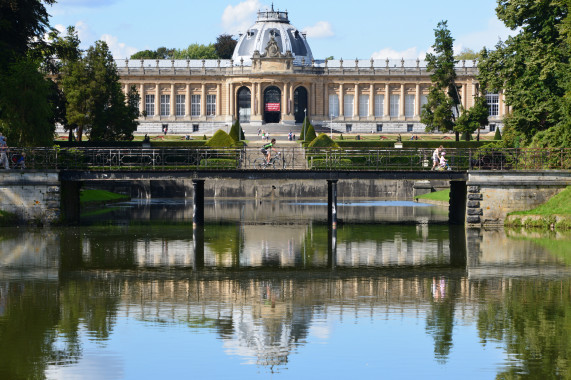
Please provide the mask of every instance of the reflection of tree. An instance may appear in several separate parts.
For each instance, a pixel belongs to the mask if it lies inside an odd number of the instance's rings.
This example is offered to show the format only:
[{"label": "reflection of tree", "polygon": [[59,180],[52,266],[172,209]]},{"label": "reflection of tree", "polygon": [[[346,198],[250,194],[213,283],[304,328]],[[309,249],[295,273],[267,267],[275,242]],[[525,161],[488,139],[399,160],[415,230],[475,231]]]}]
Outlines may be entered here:
[{"label": "reflection of tree", "polygon": [[571,281],[512,280],[510,285],[506,284],[506,289],[500,300],[490,297],[478,315],[478,328],[481,339],[485,343],[490,340],[503,341],[509,354],[517,359],[517,364],[498,374],[496,378],[563,379],[571,379]]},{"label": "reflection of tree", "polygon": [[433,295],[432,307],[427,316],[426,323],[426,331],[433,336],[435,357],[441,363],[445,364],[453,344],[453,337],[454,315],[456,300],[458,293],[458,280],[445,278],[433,278],[431,286]]},{"label": "reflection of tree", "polygon": [[59,309],[57,285],[48,283],[15,282],[2,284],[1,295],[4,311],[0,318],[0,379],[42,379],[48,362],[56,359],[60,362],[70,363],[76,352],[72,351],[57,351],[53,345],[56,337],[54,328],[59,320]]},{"label": "reflection of tree", "polygon": [[219,262],[224,262],[223,258],[230,254],[232,266],[237,266],[239,262],[239,253],[243,247],[242,234],[241,232],[242,224],[222,224],[216,225],[210,224],[205,227],[205,242],[217,257]]}]

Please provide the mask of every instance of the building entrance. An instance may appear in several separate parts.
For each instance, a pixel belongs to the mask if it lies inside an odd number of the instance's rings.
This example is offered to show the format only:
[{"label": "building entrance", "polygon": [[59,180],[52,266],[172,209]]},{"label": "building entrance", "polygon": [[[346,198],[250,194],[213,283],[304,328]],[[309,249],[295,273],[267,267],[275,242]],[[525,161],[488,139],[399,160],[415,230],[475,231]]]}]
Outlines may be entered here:
[{"label": "building entrance", "polygon": [[308,101],[308,92],[303,86],[299,86],[294,92],[294,114],[296,123],[302,123],[306,114],[307,105]]},{"label": "building entrance", "polygon": [[238,100],[237,105],[238,103],[238,118],[241,123],[250,123],[251,107],[251,91],[246,87],[242,87],[238,90],[238,94],[237,96]]},{"label": "building entrance", "polygon": [[266,88],[264,92],[264,119],[265,123],[279,123],[281,119],[281,90],[277,87],[271,86]]}]

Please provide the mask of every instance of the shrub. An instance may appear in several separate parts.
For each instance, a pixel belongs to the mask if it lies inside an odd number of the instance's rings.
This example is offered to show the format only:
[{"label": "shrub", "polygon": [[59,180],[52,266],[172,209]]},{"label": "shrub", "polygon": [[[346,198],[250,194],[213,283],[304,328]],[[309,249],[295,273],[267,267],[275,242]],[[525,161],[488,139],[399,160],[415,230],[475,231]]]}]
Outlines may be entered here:
[{"label": "shrub", "polygon": [[200,168],[217,169],[223,169],[236,168],[238,164],[238,160],[234,159],[233,159],[210,158],[212,159],[202,159],[200,162]]},{"label": "shrub", "polygon": [[307,146],[310,148],[339,148],[339,145],[334,141],[326,134],[325,133],[321,133]]},{"label": "shrub", "polygon": [[502,138],[501,133],[499,128],[496,128],[494,138],[494,140],[502,140]]},{"label": "shrub", "polygon": [[232,139],[236,142],[240,141],[245,139],[244,133],[241,127],[239,120],[236,120],[234,124],[232,126],[229,134]]},{"label": "shrub", "polygon": [[213,137],[208,140],[205,145],[209,147],[231,147],[235,146],[235,141],[229,134],[224,131],[220,129],[213,135]]},{"label": "shrub", "polygon": [[314,128],[312,124],[310,123],[309,123],[307,128],[306,135],[304,141],[309,142],[310,142],[314,141],[316,137],[316,133]]}]

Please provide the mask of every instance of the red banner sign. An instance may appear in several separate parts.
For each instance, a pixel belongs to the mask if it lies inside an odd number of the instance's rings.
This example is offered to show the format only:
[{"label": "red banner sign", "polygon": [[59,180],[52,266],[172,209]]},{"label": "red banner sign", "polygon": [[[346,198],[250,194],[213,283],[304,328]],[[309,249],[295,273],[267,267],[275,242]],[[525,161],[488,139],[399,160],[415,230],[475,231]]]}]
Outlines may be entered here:
[{"label": "red banner sign", "polygon": [[280,103],[266,103],[265,106],[265,111],[268,112],[279,112],[280,110]]}]

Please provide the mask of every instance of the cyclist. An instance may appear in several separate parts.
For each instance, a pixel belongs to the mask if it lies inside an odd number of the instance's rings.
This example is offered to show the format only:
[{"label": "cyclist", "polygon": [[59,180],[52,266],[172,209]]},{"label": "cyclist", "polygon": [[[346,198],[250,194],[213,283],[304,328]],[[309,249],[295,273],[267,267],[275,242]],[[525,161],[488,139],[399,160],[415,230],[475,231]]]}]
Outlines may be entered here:
[{"label": "cyclist", "polygon": [[270,142],[263,145],[261,151],[265,158],[267,164],[268,162],[269,164],[271,157],[271,150],[272,150],[277,153],[277,151],[275,148],[276,140],[274,137]]}]

